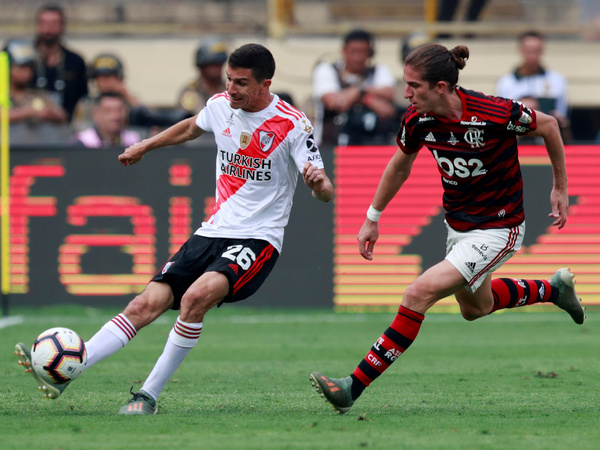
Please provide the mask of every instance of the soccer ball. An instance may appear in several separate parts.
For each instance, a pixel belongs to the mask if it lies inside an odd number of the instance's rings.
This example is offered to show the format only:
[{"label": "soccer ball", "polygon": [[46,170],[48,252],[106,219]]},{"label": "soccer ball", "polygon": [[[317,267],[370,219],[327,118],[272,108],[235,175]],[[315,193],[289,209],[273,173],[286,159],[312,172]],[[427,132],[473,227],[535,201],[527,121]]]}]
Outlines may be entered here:
[{"label": "soccer ball", "polygon": [[39,335],[34,342],[31,357],[32,366],[38,376],[50,384],[63,384],[71,381],[78,377],[84,370],[87,362],[87,354],[84,342],[77,333],[67,328],[59,327],[46,330]]}]

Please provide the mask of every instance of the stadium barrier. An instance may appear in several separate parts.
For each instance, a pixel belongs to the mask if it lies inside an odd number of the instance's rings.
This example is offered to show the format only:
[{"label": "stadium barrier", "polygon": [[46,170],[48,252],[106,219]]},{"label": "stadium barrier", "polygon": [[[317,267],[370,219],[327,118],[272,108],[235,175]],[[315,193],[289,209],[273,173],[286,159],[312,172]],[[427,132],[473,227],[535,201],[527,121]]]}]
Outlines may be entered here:
[{"label": "stadium barrier", "polygon": [[[384,212],[380,221],[380,235],[373,262],[364,261],[356,251],[356,234],[364,220],[365,212],[374,194],[383,169],[396,149],[392,147],[350,148],[339,147],[335,151],[335,197],[334,298],[335,305],[346,309],[397,305],[406,288],[421,272],[444,258],[446,234],[441,204],[442,188],[436,162],[428,151],[422,151],[413,166],[410,178]],[[551,211],[549,198],[552,185],[552,170],[545,148],[540,146],[521,146],[519,152],[524,181],[524,197],[527,229],[522,249],[495,273],[499,277],[548,279],[558,268],[568,266],[577,276],[577,290],[587,304],[600,304],[600,179],[596,173],[600,159],[597,146],[567,146],[566,153],[570,200],[568,224],[561,231],[552,226],[548,215]],[[442,300],[439,304],[456,304],[453,297]]]},{"label": "stadium barrier", "polygon": [[[152,152],[139,164],[125,168],[117,162],[118,149],[95,150],[65,147],[18,147],[11,152],[10,189],[10,257],[11,305],[36,306],[64,303],[74,303],[92,306],[124,306],[201,223],[214,203],[215,154],[213,145],[176,147]],[[356,237],[385,165],[396,147],[344,147],[321,149],[327,170],[337,189],[332,205],[315,201],[300,179],[280,261],[260,291],[244,304],[252,306],[291,307],[394,307],[405,289],[420,272],[443,258],[445,234],[441,204],[441,187],[435,161],[426,150],[417,158],[410,180],[384,212],[381,221],[381,233],[373,263],[362,260],[357,252]],[[569,266],[577,274],[578,290],[587,304],[600,303],[600,180],[595,173],[600,161],[598,146],[567,146],[567,160],[571,200],[569,223],[561,232],[551,227],[549,197],[553,173],[543,147],[521,147],[521,162],[524,175],[527,231],[523,249],[497,273],[502,276],[549,277],[558,267]],[[441,303],[453,304],[453,298]]]},{"label": "stadium barrier", "polygon": [[[11,153],[10,197],[11,213],[10,259],[11,305],[34,306],[61,303],[74,303],[95,306],[125,305],[136,293],[141,291],[152,276],[201,223],[214,203],[215,163],[214,146],[199,147],[186,146],[155,151],[137,165],[124,167],[116,160],[120,150],[47,147],[13,149]],[[332,302],[332,276],[333,206],[314,200],[300,179],[290,222],[287,228],[282,254],[272,274],[256,296],[252,297],[252,305],[290,307],[327,306]],[[325,161],[331,169],[331,151],[323,151]]]}]

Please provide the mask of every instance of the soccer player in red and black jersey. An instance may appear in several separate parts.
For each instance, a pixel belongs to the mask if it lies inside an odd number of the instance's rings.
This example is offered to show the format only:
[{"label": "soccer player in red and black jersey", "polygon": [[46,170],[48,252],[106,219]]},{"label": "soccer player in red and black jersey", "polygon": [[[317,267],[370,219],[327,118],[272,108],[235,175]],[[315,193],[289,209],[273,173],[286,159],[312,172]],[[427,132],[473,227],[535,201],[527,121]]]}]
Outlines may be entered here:
[{"label": "soccer player in red and black jersey", "polygon": [[574,289],[573,274],[566,268],[560,269],[548,280],[492,278],[491,274],[520,249],[525,229],[523,202],[523,184],[518,158],[517,135],[541,136],[553,166],[553,186],[550,196],[552,225],[563,228],[567,220],[568,197],[564,147],[556,119],[513,100],[489,96],[457,86],[459,70],[464,68],[470,51],[464,45],[450,50],[434,43],[416,48],[404,62],[405,96],[411,103],[405,115],[397,140],[399,149],[387,165],[358,237],[360,255],[371,261],[378,236],[378,218],[410,175],[412,165],[420,149],[426,145],[437,162],[444,190],[443,203],[448,234],[445,259],[424,272],[407,288],[395,318],[350,376],[336,380],[314,371],[310,378],[317,391],[340,413],[347,412],[366,387],[387,369],[416,339],[426,311],[441,299],[454,294],[464,318],[471,321],[501,309],[518,307],[540,302],[551,302],[568,312],[576,323],[581,324],[585,320],[584,309]]}]

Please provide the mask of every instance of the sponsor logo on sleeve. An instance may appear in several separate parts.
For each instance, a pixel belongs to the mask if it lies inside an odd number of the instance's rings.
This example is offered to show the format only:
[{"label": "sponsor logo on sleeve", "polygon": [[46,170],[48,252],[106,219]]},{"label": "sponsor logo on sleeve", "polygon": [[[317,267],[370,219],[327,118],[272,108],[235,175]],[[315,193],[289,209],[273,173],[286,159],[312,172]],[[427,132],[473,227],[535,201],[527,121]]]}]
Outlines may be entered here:
[{"label": "sponsor logo on sleeve", "polygon": [[509,121],[509,122],[506,129],[508,130],[506,131],[514,131],[517,133],[523,133],[529,130],[529,128],[527,127],[515,124],[511,121]]},{"label": "sponsor logo on sleeve", "polygon": [[315,141],[313,134],[312,134],[307,138],[306,143],[306,145],[309,151],[314,153],[318,151],[318,148]]}]

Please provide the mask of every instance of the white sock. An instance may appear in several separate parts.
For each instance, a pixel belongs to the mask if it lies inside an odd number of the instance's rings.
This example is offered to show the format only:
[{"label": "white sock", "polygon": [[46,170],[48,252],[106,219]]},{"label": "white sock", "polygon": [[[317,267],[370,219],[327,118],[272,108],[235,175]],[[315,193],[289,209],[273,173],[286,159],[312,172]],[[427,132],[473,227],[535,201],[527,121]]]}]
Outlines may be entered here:
[{"label": "white sock", "polygon": [[184,322],[178,317],[176,322],[170,333],[163,352],[157,361],[152,371],[143,385],[142,389],[156,400],[164,388],[168,381],[176,371],[192,348],[195,346],[199,339],[203,327],[203,323],[188,323]]},{"label": "white sock", "polygon": [[124,314],[119,314],[104,325],[89,341],[85,343],[87,352],[87,359],[86,370],[96,363],[104,359],[113,354],[125,346],[137,333],[135,328]]}]

